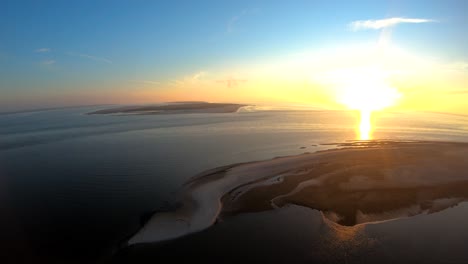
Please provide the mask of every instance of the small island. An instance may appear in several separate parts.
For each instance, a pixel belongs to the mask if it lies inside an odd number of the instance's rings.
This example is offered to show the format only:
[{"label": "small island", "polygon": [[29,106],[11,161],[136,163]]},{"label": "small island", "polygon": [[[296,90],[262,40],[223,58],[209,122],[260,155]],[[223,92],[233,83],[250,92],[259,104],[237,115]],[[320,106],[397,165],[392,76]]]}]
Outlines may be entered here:
[{"label": "small island", "polygon": [[99,110],[93,112],[87,113],[88,115],[103,114],[143,114],[147,115],[156,114],[176,114],[199,113],[233,113],[238,111],[241,107],[248,106],[243,104],[221,103],[197,102],[173,102],[171,103],[155,105],[131,106],[122,106]]},{"label": "small island", "polygon": [[204,230],[216,223],[217,219],[245,213],[273,210],[292,204],[319,210],[322,214],[324,223],[328,225],[351,226],[366,224],[373,224],[423,214],[429,214],[441,211],[468,200],[468,144],[456,142],[394,141],[357,141],[337,144],[338,148],[324,151],[224,166],[203,172],[186,182],[182,191],[180,206],[173,211],[166,211],[153,214],[146,223],[127,243],[128,245],[166,241]]}]

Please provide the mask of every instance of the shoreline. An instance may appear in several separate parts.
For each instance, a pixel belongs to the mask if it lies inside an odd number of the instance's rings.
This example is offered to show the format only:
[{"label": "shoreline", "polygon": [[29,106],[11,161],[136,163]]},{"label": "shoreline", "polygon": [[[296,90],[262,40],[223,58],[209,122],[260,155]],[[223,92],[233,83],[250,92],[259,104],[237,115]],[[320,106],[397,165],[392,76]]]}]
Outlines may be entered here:
[{"label": "shoreline", "polygon": [[192,178],[184,185],[181,198],[182,206],[174,211],[154,214],[140,230],[128,240],[127,245],[160,242],[178,238],[207,229],[215,223],[219,217],[227,217],[238,214],[270,210],[290,204],[300,205],[321,211],[326,218],[340,225],[355,225],[396,219],[421,214],[434,213],[456,205],[468,199],[468,176],[463,173],[468,170],[468,143],[415,141],[407,142],[382,142],[374,141],[363,147],[362,142],[348,143],[342,148],[271,159],[230,165],[208,170]]},{"label": "shoreline", "polygon": [[195,102],[191,102],[185,103],[175,102],[175,103],[160,105],[127,106],[123,106],[104,109],[99,110],[92,112],[86,114],[89,115],[107,115],[111,114],[130,115],[142,115],[165,114],[176,114],[199,113],[236,113],[239,109],[249,105],[241,104],[219,103]]}]

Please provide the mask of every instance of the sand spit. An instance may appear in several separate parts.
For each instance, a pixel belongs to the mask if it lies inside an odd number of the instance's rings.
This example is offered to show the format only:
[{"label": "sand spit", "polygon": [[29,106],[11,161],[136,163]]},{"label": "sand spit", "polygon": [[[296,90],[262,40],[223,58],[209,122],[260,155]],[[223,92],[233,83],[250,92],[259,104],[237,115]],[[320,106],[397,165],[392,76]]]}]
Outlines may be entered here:
[{"label": "sand spit", "polygon": [[129,245],[141,243],[158,242],[173,239],[206,229],[215,223],[218,217],[227,217],[238,213],[270,210],[290,204],[295,204],[320,210],[327,219],[340,225],[349,226],[384,221],[421,214],[434,213],[456,205],[468,199],[468,143],[434,142],[406,142],[374,141],[365,143],[359,142],[344,144],[344,148],[294,156],[276,158],[271,160],[230,165],[210,170],[190,180],[184,187],[181,199],[183,205],[175,211],[154,214],[146,224],[128,241]]},{"label": "sand spit", "polygon": [[185,103],[172,103],[164,105],[156,105],[134,106],[117,107],[95,111],[87,114],[91,115],[98,114],[147,114],[171,114],[194,113],[231,113],[236,112],[242,107],[247,106],[240,104],[218,103],[196,102],[189,102]]}]

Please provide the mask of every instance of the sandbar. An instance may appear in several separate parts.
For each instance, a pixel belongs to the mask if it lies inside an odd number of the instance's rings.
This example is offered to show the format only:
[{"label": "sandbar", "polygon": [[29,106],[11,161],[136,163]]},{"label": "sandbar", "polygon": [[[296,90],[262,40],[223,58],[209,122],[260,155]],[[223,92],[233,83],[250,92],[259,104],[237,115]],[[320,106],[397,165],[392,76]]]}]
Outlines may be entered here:
[{"label": "sandbar", "polygon": [[242,213],[272,210],[292,204],[303,206],[320,211],[325,219],[344,226],[351,226],[365,224],[376,224],[385,221],[409,217],[419,214],[431,214],[454,206],[468,199],[468,143],[451,142],[403,141],[356,141],[339,144],[335,149],[258,161],[224,166],[201,173],[188,181],[181,190],[180,201],[181,206],[173,211],[155,213],[137,233],[128,240],[127,245],[158,242],[174,239],[209,228],[219,219]]}]

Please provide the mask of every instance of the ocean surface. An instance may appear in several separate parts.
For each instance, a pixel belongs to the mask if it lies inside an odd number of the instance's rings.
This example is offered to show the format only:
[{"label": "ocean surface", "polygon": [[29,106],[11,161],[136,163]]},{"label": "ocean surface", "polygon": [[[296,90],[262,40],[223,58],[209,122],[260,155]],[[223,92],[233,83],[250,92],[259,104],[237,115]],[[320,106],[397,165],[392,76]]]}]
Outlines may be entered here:
[{"label": "ocean surface", "polygon": [[[359,120],[357,113],[350,111],[292,110],[248,107],[236,113],[220,114],[130,115],[85,115],[102,107],[82,107],[6,114],[0,114],[0,263],[86,263],[105,262],[118,251],[119,245],[138,230],[144,215],[161,208],[171,207],[181,185],[190,178],[201,172],[218,166],[328,149],[334,145],[320,145],[358,139],[356,131]],[[375,113],[373,139],[451,141],[468,142],[468,116],[438,113],[382,113]],[[273,220],[263,226],[263,233],[272,235],[268,230],[277,226],[274,222],[287,217],[287,208],[270,217],[273,212],[243,216],[230,224],[209,230],[204,238],[192,238],[197,244],[212,243],[223,238],[241,242],[239,230],[252,233],[252,229],[266,218]],[[468,222],[468,204],[462,203],[456,210],[451,220]],[[304,214],[291,225],[304,225],[304,219],[314,219],[315,211],[297,208],[296,214]],[[468,230],[464,227],[462,234],[458,228],[451,235],[459,237],[447,241],[459,248],[461,239],[468,238]],[[431,239],[437,239],[437,235],[421,231],[422,227],[411,220],[403,223]],[[283,243],[288,244],[297,230],[293,230],[282,237]],[[436,222],[440,215],[435,214],[428,216],[419,216],[414,219],[431,219]],[[454,257],[453,263],[468,260],[467,254]],[[297,241],[303,247],[311,242],[303,237]],[[258,236],[246,244],[257,242]]]}]

